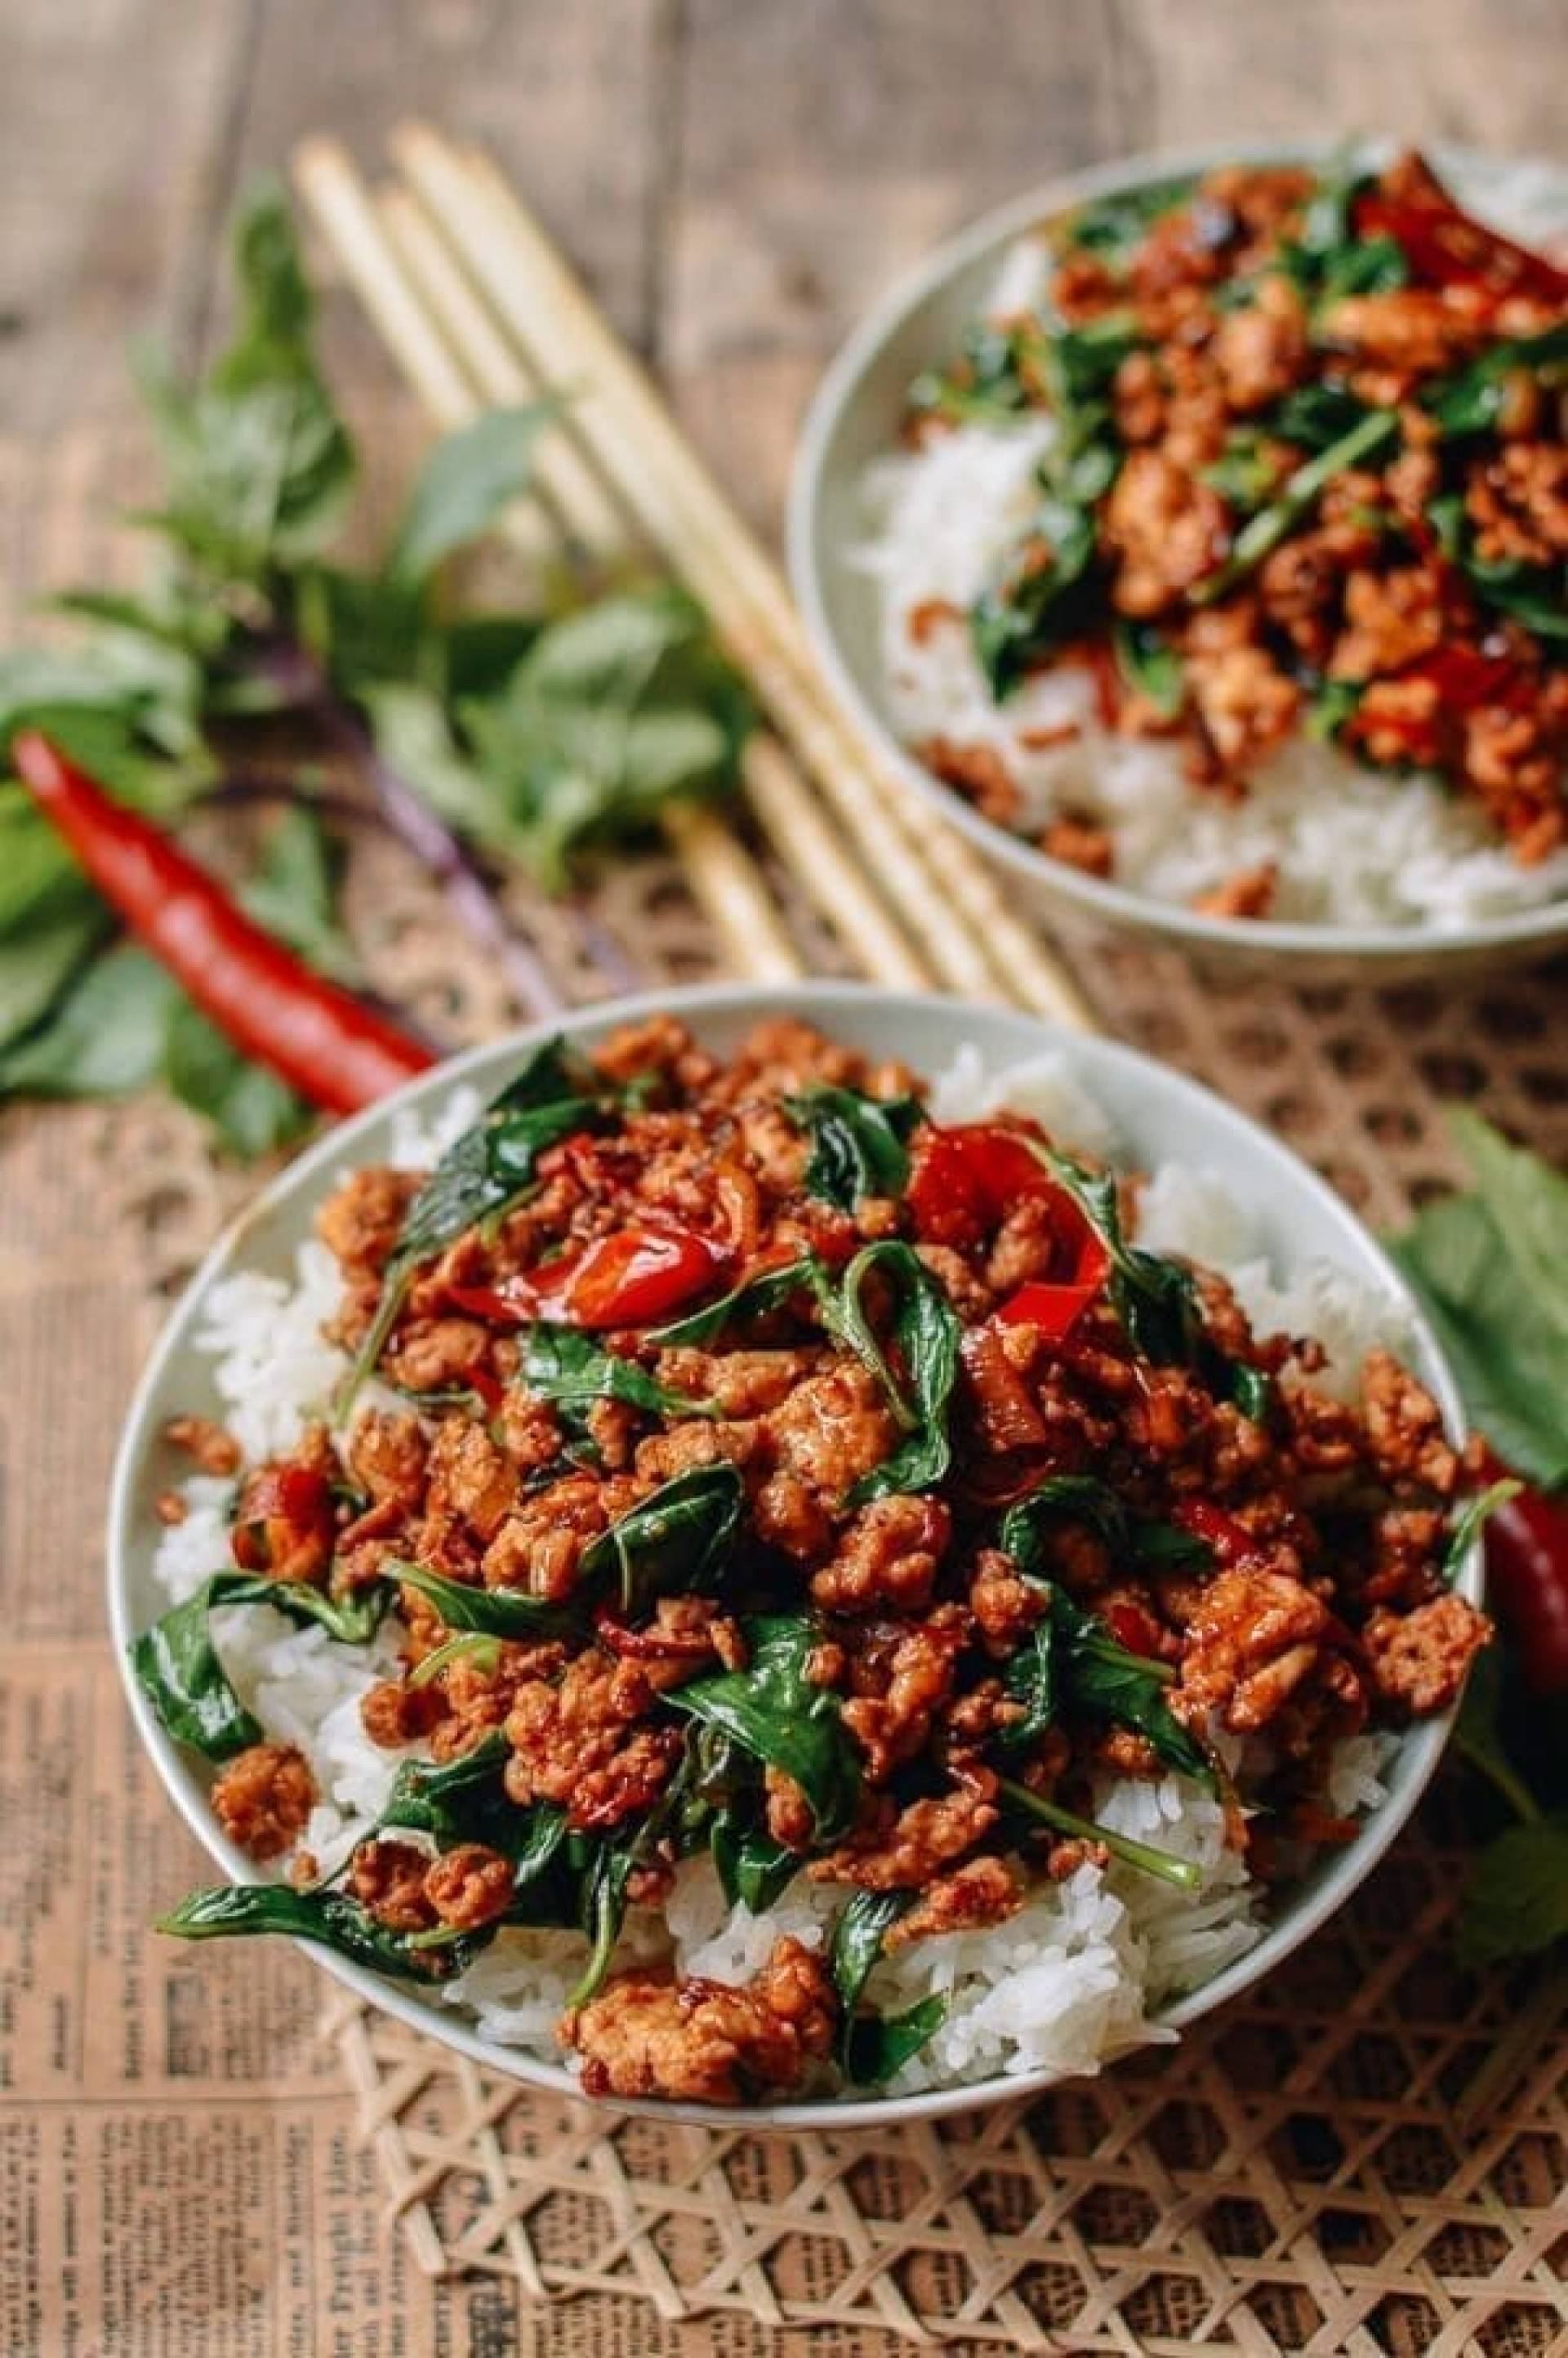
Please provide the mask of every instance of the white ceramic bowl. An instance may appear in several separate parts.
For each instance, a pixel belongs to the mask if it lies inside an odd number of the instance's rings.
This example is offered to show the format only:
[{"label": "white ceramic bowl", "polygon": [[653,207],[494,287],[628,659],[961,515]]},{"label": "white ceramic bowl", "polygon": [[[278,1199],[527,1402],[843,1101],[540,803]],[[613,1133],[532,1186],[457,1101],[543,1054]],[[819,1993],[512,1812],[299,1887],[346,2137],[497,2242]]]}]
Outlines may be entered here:
[{"label": "white ceramic bowl", "polygon": [[[167,1735],[126,1669],[126,1645],[168,1606],[151,1574],[160,1531],[154,1502],[189,1467],[161,1437],[166,1420],[180,1412],[221,1413],[209,1359],[193,1344],[213,1283],[241,1268],[292,1279],[295,1251],[310,1233],[314,1211],[345,1169],[384,1157],[395,1116],[404,1108],[431,1109],[460,1081],[490,1094],[512,1073],[526,1047],[554,1027],[587,1043],[625,1020],[666,1009],[688,1022],[708,1045],[728,1051],[756,1019],[792,1011],[878,1057],[900,1057],[929,1076],[946,1065],[962,1044],[975,1043],[988,1068],[998,1069],[1050,1047],[1061,1053],[1115,1124],[1120,1159],[1134,1167],[1173,1157],[1218,1169],[1255,1221],[1256,1244],[1281,1270],[1303,1258],[1326,1258],[1409,1305],[1411,1298],[1390,1262],[1344,1204],[1288,1149],[1201,1087],[1126,1047],[1059,1031],[1022,1012],[846,984],[691,989],[588,1010],[453,1059],[329,1134],[268,1186],[216,1245],[180,1300],[153,1353],[129,1412],[114,1476],[108,1526],[109,1617],[132,1711],[143,1740],[172,1799],[226,1879],[256,1880],[254,1867],[222,1833],[207,1802],[210,1774]],[[1389,1796],[1347,1850],[1335,1853],[1287,1897],[1268,1933],[1249,1953],[1166,2010],[1162,2019],[1180,2028],[1264,1976],[1325,1921],[1373,1868],[1409,1816],[1442,1754],[1449,1723],[1432,1720],[1403,1736],[1387,1775]],[[323,1967],[365,1999],[488,2067],[559,2093],[576,2088],[568,2072],[484,2039],[455,2009],[312,1948]],[[1040,2089],[1058,2074],[1011,2075],[906,2097],[762,2105],[728,2115],[752,2125],[848,2126],[947,2113]],[[1414,1363],[1439,1400],[1452,1434],[1463,1431],[1458,1392],[1430,1333],[1416,1317]],[[650,2104],[621,2108],[709,2122],[726,2116],[713,2109]],[[1478,1600],[1482,1571],[1476,1549],[1458,1574],[1459,1590]],[[169,1891],[146,1895],[149,1916],[181,1895]]]},{"label": "white ceramic bowl", "polygon": [[[822,380],[804,426],[793,472],[788,518],[788,562],[795,593],[829,687],[853,719],[924,800],[1008,873],[1043,917],[1076,914],[1179,946],[1206,964],[1271,965],[1303,979],[1381,979],[1540,957],[1568,939],[1568,900],[1453,929],[1332,926],[1292,922],[1222,920],[1091,875],[1051,858],[1021,837],[982,817],[968,800],[938,779],[901,744],[890,722],[879,647],[879,587],[853,556],[865,536],[861,484],[867,465],[896,445],[908,384],[921,370],[946,362],[986,302],[1005,254],[1027,231],[1090,200],[1229,161],[1328,163],[1328,147],[1253,143],[1122,160],[1047,184],[989,214],[902,276],[849,337]],[[1485,211],[1488,190],[1510,167],[1472,154],[1438,150],[1434,159],[1463,199]],[[1550,209],[1568,231],[1568,177],[1542,165],[1529,168],[1551,191]]]}]

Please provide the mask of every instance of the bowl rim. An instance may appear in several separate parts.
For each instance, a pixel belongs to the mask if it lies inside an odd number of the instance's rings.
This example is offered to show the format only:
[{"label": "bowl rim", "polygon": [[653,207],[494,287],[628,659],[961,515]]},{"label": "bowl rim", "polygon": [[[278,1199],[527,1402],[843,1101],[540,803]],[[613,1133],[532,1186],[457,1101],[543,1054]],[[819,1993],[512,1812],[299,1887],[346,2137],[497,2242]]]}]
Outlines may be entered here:
[{"label": "bowl rim", "polygon": [[[165,1790],[200,1844],[232,1883],[270,1881],[218,1828],[200,1771],[157,1720],[129,1667],[137,1496],[144,1460],[157,1440],[158,1393],[170,1366],[186,1350],[211,1285],[242,1262],[250,1230],[298,1198],[308,1203],[355,1154],[358,1141],[392,1117],[557,1033],[579,1037],[663,1012],[688,1021],[795,1012],[852,1028],[857,1010],[877,1007],[916,1027],[923,1013],[961,1010],[980,1028],[995,1014],[1032,1033],[1038,1052],[1065,1051],[1136,1076],[1152,1071],[1193,1109],[1195,1139],[1219,1143],[1227,1130],[1276,1163],[1341,1232],[1347,1250],[1404,1308],[1450,1437],[1461,1442],[1466,1427],[1457,1386],[1443,1349],[1401,1272],[1350,1206],[1283,1140],[1189,1076],[1121,1042],[1068,1030],[1028,1011],[856,982],[809,980],[791,983],[699,984],[581,1005],[452,1055],[328,1131],[278,1174],[225,1226],[171,1308],[135,1384],[115,1454],[106,1513],[107,1614],[121,1681],[139,1737]],[[1280,1965],[1359,1888],[1406,1824],[1438,1767],[1458,1704],[1401,1732],[1402,1780],[1290,1911],[1249,1951],[1153,2018],[1179,2032]],[[1044,2068],[905,2094],[729,2107],[624,2099],[603,2102],[603,2111],[694,2125],[767,2131],[849,2130],[952,2115],[1036,2094],[1077,2075]],[[357,1996],[483,2067],[559,2098],[589,2104],[568,2069],[490,2039],[457,2014],[311,1942],[293,1944]],[[1478,1541],[1453,1579],[1454,1591],[1478,1604],[1483,1578]]]},{"label": "bowl rim", "polygon": [[[819,665],[835,698],[861,732],[922,799],[990,859],[1100,922],[1166,937],[1193,956],[1245,954],[1281,961],[1337,958],[1363,965],[1374,981],[1380,967],[1407,966],[1412,956],[1438,960],[1529,950],[1545,956],[1568,937],[1568,897],[1455,927],[1316,925],[1298,920],[1219,918],[1093,875],[1054,859],[983,815],[914,757],[892,730],[858,679],[830,620],[826,586],[829,565],[821,563],[826,470],[840,428],[855,406],[865,376],[911,313],[958,273],[1001,251],[1033,226],[1091,199],[1229,164],[1326,163],[1344,149],[1343,140],[1231,140],[1149,150],[1057,176],[990,209],[894,276],[841,342],[813,393],[798,438],[785,505],[785,549],[790,584]],[[1542,157],[1505,157],[1446,143],[1433,143],[1427,150],[1441,168],[1479,178],[1525,169],[1550,174],[1568,187],[1568,170]],[[1399,146],[1392,139],[1367,139],[1355,144],[1374,155]]]}]

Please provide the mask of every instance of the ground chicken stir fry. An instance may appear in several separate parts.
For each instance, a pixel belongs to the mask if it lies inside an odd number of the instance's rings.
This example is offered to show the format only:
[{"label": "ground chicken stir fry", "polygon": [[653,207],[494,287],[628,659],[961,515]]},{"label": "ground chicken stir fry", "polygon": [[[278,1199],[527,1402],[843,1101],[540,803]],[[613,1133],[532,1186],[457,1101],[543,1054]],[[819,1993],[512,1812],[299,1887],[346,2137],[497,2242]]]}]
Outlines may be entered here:
[{"label": "ground chicken stir fry", "polygon": [[[1097,676],[1101,721],[1124,733],[1179,740],[1199,786],[1234,795],[1292,732],[1307,729],[1376,768],[1433,773],[1477,804],[1521,863],[1538,863],[1567,840],[1568,673],[1563,669],[1568,496],[1563,408],[1568,356],[1568,274],[1461,214],[1421,158],[1407,157],[1379,175],[1235,167],[1092,204],[1058,232],[1047,308],[979,330],[957,363],[913,387],[906,433],[917,440],[967,420],[1052,411],[1061,430],[1041,466],[1044,498],[1035,522],[966,620],[998,697],[1042,666],[1087,663]],[[929,765],[1000,825],[1015,820],[1022,796],[996,748],[939,740],[922,748]],[[1098,876],[1113,872],[1113,846],[1105,829],[1065,816],[1042,838],[1043,849]],[[1274,881],[1267,870],[1240,872],[1205,904],[1241,919],[1268,914]],[[911,616],[916,639],[967,618],[932,602]]]},{"label": "ground chicken stir fry", "polygon": [[[790,1020],[766,1022],[724,1064],[667,1019],[616,1034],[589,1060],[546,1046],[428,1177],[363,1169],[342,1181],[318,1220],[343,1276],[334,1337],[358,1357],[361,1397],[332,1433],[315,1428],[288,1460],[237,1469],[231,1571],[138,1643],[137,1665],[168,1725],[224,1760],[212,1800],[229,1833],[264,1860],[297,1844],[315,1797],[307,1763],[249,1720],[206,1640],[207,1608],[258,1596],[355,1643],[390,1613],[403,1667],[363,1697],[365,1733],[404,1758],[383,1820],[329,1883],[297,1858],[294,1883],[197,1895],[175,1930],[301,1931],[387,1972],[449,1977],[505,1924],[583,1931],[592,1955],[560,2028],[590,2093],[728,2103],[889,2074],[934,2027],[930,2010],[882,2020],[860,1996],[876,1959],[940,1934],[1002,1923],[1035,1886],[1110,1860],[1193,1888],[1198,1870],[1095,1822],[1094,1779],[1183,1774],[1221,1799],[1232,1842],[1265,1882],[1356,1831],[1326,1801],[1329,1755],[1344,1736],[1451,1704],[1487,1624],[1447,1584],[1469,1481],[1423,1389],[1388,1356],[1371,1356],[1354,1407],[1315,1385],[1312,1341],[1255,1335],[1224,1281],[1130,1245],[1132,1194],[1016,1118],[939,1127],[906,1071],[872,1064]],[[728,1893],[761,1912],[799,1875],[840,1903],[826,1946],[784,1937],[744,1987],[613,1965],[622,1924],[660,1908],[682,1858],[710,1853]]]}]

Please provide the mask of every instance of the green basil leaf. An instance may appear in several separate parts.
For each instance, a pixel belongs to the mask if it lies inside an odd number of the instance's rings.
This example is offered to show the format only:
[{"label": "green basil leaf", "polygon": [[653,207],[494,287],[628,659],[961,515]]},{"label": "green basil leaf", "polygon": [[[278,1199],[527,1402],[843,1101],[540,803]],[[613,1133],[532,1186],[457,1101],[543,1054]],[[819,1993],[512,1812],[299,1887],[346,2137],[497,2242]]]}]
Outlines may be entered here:
[{"label": "green basil leaf", "polygon": [[1191,198],[1196,186],[1192,175],[1162,178],[1094,200],[1071,213],[1057,230],[1058,241],[1068,249],[1078,249],[1095,254],[1114,269],[1124,270],[1154,222]]},{"label": "green basil leaf", "polygon": [[627,1887],[635,1861],[633,1851],[598,1844],[582,1880],[579,1905],[579,1924],[591,1944],[588,1966],[566,2000],[568,2008],[586,2004],[599,1990],[607,1977],[625,1917]]},{"label": "green basil leaf", "polygon": [[300,1890],[283,1883],[222,1887],[193,1893],[157,1923],[156,1930],[184,1939],[198,1940],[260,1934],[280,1934],[314,1942],[359,1965],[393,1977],[418,1981],[447,1980],[460,1974],[494,1936],[496,1927],[437,1938],[391,1931],[344,1893],[324,1889]]},{"label": "green basil leaf", "polygon": [[970,642],[994,696],[999,701],[1018,686],[1039,656],[1085,632],[1098,600],[1097,523],[1089,505],[1051,498],[1042,506],[1029,533],[1011,555],[998,577],[970,609]]},{"label": "green basil leaf", "polygon": [[[948,1421],[958,1370],[962,1325],[939,1282],[911,1247],[895,1239],[862,1247],[846,1269],[833,1320],[841,1336],[881,1380],[905,1436],[892,1455],[853,1485],[846,1502],[855,1507],[891,1493],[928,1489],[942,1481],[952,1461]],[[895,1377],[867,1317],[862,1298],[865,1283],[874,1273],[892,1288],[893,1296],[892,1338],[906,1375]]]},{"label": "green basil leaf", "polygon": [[1508,377],[1521,370],[1556,372],[1568,359],[1568,322],[1562,322],[1537,334],[1498,342],[1454,374],[1427,388],[1420,398],[1444,435],[1456,438],[1490,431],[1495,426],[1506,396]]},{"label": "green basil leaf", "polygon": [[1128,687],[1149,703],[1158,716],[1170,719],[1179,713],[1185,700],[1185,682],[1182,660],[1178,651],[1165,641],[1152,625],[1117,620],[1113,631],[1113,644],[1119,668]]},{"label": "green basil leaf", "polygon": [[415,1589],[435,1607],[448,1630],[469,1631],[501,1639],[522,1640],[559,1634],[572,1625],[573,1616],[564,1606],[517,1589],[486,1587],[449,1578],[418,1564],[399,1560],[384,1563],[380,1576],[384,1582]]},{"label": "green basil leaf", "polygon": [[586,1590],[614,1585],[622,1613],[643,1612],[661,1595],[704,1593],[722,1582],[740,1533],[745,1488],[736,1466],[722,1463],[694,1468],[669,1480],[621,1517],[586,1548],[579,1563],[579,1583]]},{"label": "green basil leaf", "polygon": [[1512,1825],[1484,1850],[1465,1888],[1456,1940],[1462,1963],[1476,1967],[1544,1952],[1568,1937],[1568,1814]]},{"label": "green basil leaf", "polygon": [[838,2059],[847,2080],[855,2085],[882,2085],[929,2040],[946,2016],[946,2000],[937,1993],[897,2015],[885,2017],[859,2010],[864,1987],[881,1953],[886,1931],[912,1905],[917,1894],[907,1890],[879,1892],[857,1889],[836,1920],[830,1940],[827,1961],[841,2007]]},{"label": "green basil leaf", "polygon": [[1455,1117],[1455,1133],[1480,1183],[1475,1192],[1439,1200],[1423,1209],[1414,1225],[1389,1247],[1417,1293],[1455,1370],[1470,1414],[1505,1459],[1532,1481],[1551,1490],[1568,1482],[1568,1430],[1560,1407],[1568,1387],[1568,1182],[1539,1159],[1513,1147],[1472,1113]]},{"label": "green basil leaf", "polygon": [[163,1046],[162,1076],[174,1097],[211,1123],[221,1145],[247,1161],[273,1152],[300,1138],[317,1120],[314,1109],[265,1066],[250,1061],[195,1004],[180,995],[169,1011]]},{"label": "green basil leaf", "polygon": [[760,1915],[772,1909],[803,1866],[800,1855],[774,1840],[761,1823],[742,1823],[733,1811],[720,1817],[713,1830],[710,1847],[715,1867],[729,1904],[745,1906],[752,1915]]},{"label": "green basil leaf", "polygon": [[821,1083],[796,1096],[786,1096],[783,1101],[789,1117],[812,1140],[812,1152],[803,1181],[808,1193],[850,1212],[864,1196],[898,1197],[904,1192],[909,1174],[908,1140],[925,1114],[918,1099],[909,1096],[880,1100],[848,1087]]},{"label": "green basil leaf", "polygon": [[385,1611],[385,1598],[373,1592],[339,1599],[304,1582],[279,1582],[237,1571],[215,1573],[200,1588],[134,1639],[128,1652],[136,1679],[168,1733],[210,1759],[222,1759],[261,1740],[264,1731],[236,1695],[212,1642],[209,1617],[214,1608],[265,1603],[300,1625],[316,1623],[341,1643],[368,1643]]},{"label": "green basil leaf", "polygon": [[464,701],[458,716],[475,757],[508,817],[511,841],[546,889],[560,890],[580,849],[641,834],[671,800],[729,791],[735,782],[741,746],[751,724],[751,705],[738,676],[715,646],[700,610],[673,585],[606,596],[543,629],[498,696]]},{"label": "green basil leaf", "polygon": [[750,1617],[743,1626],[750,1652],[748,1668],[690,1681],[667,1694],[668,1706],[721,1730],[755,1758],[789,1775],[803,1791],[813,1812],[818,1842],[830,1844],[852,1823],[860,1795],[860,1777],[856,1747],[842,1725],[838,1698],[830,1690],[814,1685],[806,1672],[819,1636],[810,1620],[791,1616]]},{"label": "green basil leaf", "polygon": [[422,582],[449,557],[489,531],[503,512],[528,489],[532,477],[534,447],[542,429],[560,416],[560,397],[550,395],[519,406],[485,410],[470,424],[446,436],[434,447],[418,478],[391,555],[390,570],[406,579]]},{"label": "green basil leaf", "polygon": [[1108,1287],[1111,1303],[1139,1352],[1157,1364],[1185,1364],[1203,1355],[1206,1342],[1192,1273],[1181,1265],[1130,1243],[1122,1233],[1116,1178],[1110,1173],[1093,1174],[1054,1148],[1036,1143],[1031,1150],[1076,1202],[1103,1243],[1112,1265]]},{"label": "green basil leaf", "polygon": [[282,192],[270,184],[254,190],[241,209],[232,248],[241,312],[233,340],[199,384],[182,387],[159,358],[145,352],[140,369],[144,396],[166,459],[169,481],[168,504],[143,520],[165,533],[199,563],[239,580],[264,583],[274,568],[312,555],[341,514],[353,474],[352,450],[310,349],[313,304]]},{"label": "green basil leaf", "polygon": [[608,1351],[596,1336],[578,1327],[537,1322],[525,1332],[517,1379],[536,1398],[579,1414],[597,1401],[613,1400],[667,1419],[712,1418],[721,1413],[714,1402],[698,1400],[663,1384],[633,1360]]},{"label": "green basil leaf", "polygon": [[1172,1676],[1166,1665],[1138,1656],[1118,1643],[1101,1621],[1075,1605],[1063,1589],[1054,1589],[1049,1611],[1061,1645],[1061,1676],[1066,1700],[1071,1708],[1144,1736],[1163,1764],[1195,1779],[1212,1792],[1218,1783],[1209,1757],[1170,1708],[1163,1694]]},{"label": "green basil leaf", "polygon": [[1052,1522],[1064,1518],[1087,1523],[1112,1552],[1141,1566],[1209,1565],[1212,1553],[1204,1541],[1176,1526],[1133,1513],[1106,1483],[1092,1476],[1067,1475],[1046,1477],[1034,1490],[1008,1509],[1000,1526],[999,1543],[1029,1578],[1043,1578],[1049,1574],[1043,1537]]},{"label": "green basil leaf", "polygon": [[169,1022],[182,995],[173,979],[141,948],[126,944],[112,949],[82,969],[50,1011],[45,1022],[0,1055],[0,1093],[64,1098],[129,1095],[149,1085],[161,1072]]},{"label": "green basil leaf", "polygon": [[830,1293],[832,1282],[825,1264],[816,1255],[808,1254],[748,1279],[714,1302],[667,1325],[649,1331],[647,1340],[667,1348],[706,1346],[732,1324],[780,1309],[798,1295],[808,1295],[818,1306]]}]

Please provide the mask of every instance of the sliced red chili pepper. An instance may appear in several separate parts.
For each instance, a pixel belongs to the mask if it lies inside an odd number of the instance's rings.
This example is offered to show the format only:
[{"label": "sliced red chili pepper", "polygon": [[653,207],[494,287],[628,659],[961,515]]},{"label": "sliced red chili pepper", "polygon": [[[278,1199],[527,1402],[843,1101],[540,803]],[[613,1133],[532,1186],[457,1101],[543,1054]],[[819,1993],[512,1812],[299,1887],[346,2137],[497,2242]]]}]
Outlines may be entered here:
[{"label": "sliced red chili pepper", "polygon": [[1523,296],[1556,305],[1568,299],[1568,274],[1544,256],[1521,246],[1465,212],[1424,166],[1414,159],[1400,171],[1398,187],[1369,189],[1356,200],[1351,217],[1358,238],[1390,237],[1402,249],[1416,283],[1439,289],[1458,286],[1476,287],[1498,297]]},{"label": "sliced red chili pepper", "polygon": [[1160,1651],[1160,1630],[1152,1617],[1138,1605],[1124,1601],[1110,1604],[1105,1616],[1108,1626],[1118,1643],[1131,1652],[1145,1658],[1157,1659]]},{"label": "sliced red chili pepper", "polygon": [[448,1287],[445,1297],[453,1308],[492,1324],[515,1326],[542,1318],[590,1329],[639,1326],[662,1318],[726,1272],[730,1257],[727,1249],[674,1224],[620,1229],[532,1272],[511,1275],[495,1287]]},{"label": "sliced red chili pepper", "polygon": [[1001,1325],[1031,1325],[1051,1341],[1065,1341],[1102,1290],[1109,1270],[1109,1257],[1100,1238],[1083,1221],[1078,1240],[1076,1260],[1071,1272],[1058,1281],[1032,1281],[1020,1287],[993,1314]]},{"label": "sliced red chili pepper", "polygon": [[1170,1510],[1170,1520],[1210,1547],[1222,1566],[1233,1566],[1258,1559],[1262,1551],[1254,1534],[1236,1519],[1212,1502],[1198,1500],[1177,1503]]},{"label": "sliced red chili pepper", "polygon": [[238,1566],[251,1572],[283,1571],[295,1577],[308,1577],[330,1558],[336,1535],[335,1498],[330,1476],[316,1469],[289,1463],[260,1467],[244,1482],[231,1544]]},{"label": "sliced red chili pepper", "polygon": [[712,1282],[723,1271],[729,1258],[727,1250],[686,1228],[627,1228],[595,1241],[574,1263],[559,1298],[567,1323],[594,1329],[640,1325],[660,1319]]}]

